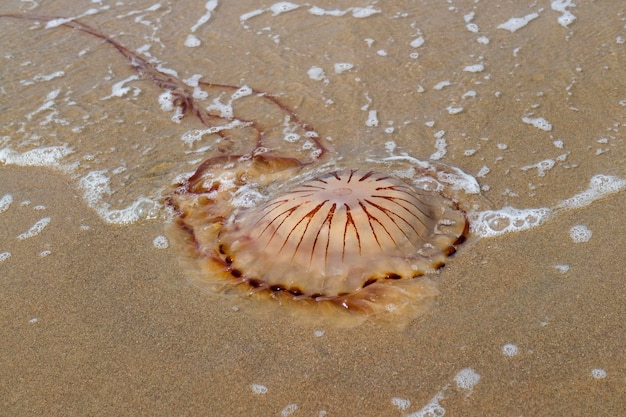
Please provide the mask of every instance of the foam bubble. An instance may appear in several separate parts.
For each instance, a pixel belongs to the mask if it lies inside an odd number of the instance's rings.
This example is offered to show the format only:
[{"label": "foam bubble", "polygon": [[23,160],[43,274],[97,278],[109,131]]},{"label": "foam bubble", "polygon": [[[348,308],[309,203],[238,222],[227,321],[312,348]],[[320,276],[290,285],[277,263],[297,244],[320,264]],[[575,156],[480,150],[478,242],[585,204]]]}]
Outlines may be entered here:
[{"label": "foam bubble", "polygon": [[313,6],[307,11],[311,14],[318,16],[323,16],[325,15],[339,17],[345,15],[348,11],[349,13],[350,9],[346,10],[337,10],[339,9],[331,10],[327,10],[317,6]]},{"label": "foam bubble", "polygon": [[159,95],[158,100],[160,106],[163,111],[170,111],[174,110],[173,98],[172,91],[168,90]]},{"label": "foam bubble", "polygon": [[186,132],[181,136],[181,140],[190,147],[192,146],[194,142],[202,140],[204,135],[217,133],[223,130],[229,130],[235,128],[243,127],[251,125],[251,122],[242,122],[239,120],[234,120],[224,125],[218,126],[212,126],[206,129],[196,129]]},{"label": "foam bubble", "polygon": [[437,160],[441,159],[446,155],[447,151],[447,143],[445,137],[445,131],[442,130],[435,133],[436,140],[434,145],[437,151],[431,154],[429,159],[433,160]]},{"label": "foam bubble", "polygon": [[410,46],[414,48],[416,48],[420,47],[424,44],[425,40],[424,40],[423,36],[420,36],[410,42]]},{"label": "foam bubble", "polygon": [[238,188],[233,194],[231,201],[232,205],[236,207],[248,208],[255,207],[266,197],[263,194],[259,192],[254,184],[247,184]]},{"label": "foam bubble", "polygon": [[58,19],[54,19],[47,22],[45,27],[46,29],[53,28],[57,27],[70,22],[76,18],[56,18]]},{"label": "foam bubble", "polygon": [[266,386],[259,384],[254,383],[252,384],[251,385],[252,393],[262,395],[260,394],[265,394],[268,392],[268,388]]},{"label": "foam bubble", "polygon": [[510,18],[508,21],[497,26],[498,29],[503,29],[511,31],[509,32],[514,32],[527,25],[531,21],[535,19],[539,16],[537,13],[532,13],[520,18]]},{"label": "foam bubble", "polygon": [[477,92],[474,90],[468,90],[468,91],[464,93],[461,97],[461,98],[465,99],[469,98],[473,98],[477,97]]},{"label": "foam bubble", "polygon": [[507,206],[499,210],[490,210],[468,213],[472,232],[481,237],[493,237],[512,232],[517,232],[539,226],[549,218],[552,212],[549,208],[519,209]]},{"label": "foam bubble", "polygon": [[468,395],[472,393],[473,389],[480,379],[480,375],[475,372],[472,368],[464,368],[457,373],[454,379],[457,385],[457,389],[461,389],[468,392]]},{"label": "foam bubble", "polygon": [[570,236],[572,240],[576,243],[583,243],[587,242],[591,239],[592,235],[592,231],[584,225],[574,225],[570,230]]},{"label": "foam bubble", "polygon": [[381,12],[379,9],[375,9],[370,6],[364,8],[358,7],[356,7],[352,8],[352,16],[356,18],[365,18],[370,16]]},{"label": "foam bubble", "polygon": [[309,78],[314,80],[321,81],[327,81],[327,79],[324,70],[320,67],[316,66],[312,66],[307,72]]},{"label": "foam bubble", "polygon": [[461,106],[456,106],[458,107],[450,106],[449,106],[445,108],[447,110],[449,114],[454,115],[459,113],[463,111],[465,109]]},{"label": "foam bubble", "polygon": [[602,379],[606,378],[607,374],[605,370],[600,368],[595,368],[591,370],[591,374],[593,378],[598,379]]},{"label": "foam bubble", "polygon": [[[205,3],[205,14],[201,16],[195,24],[190,28],[191,32],[195,32],[199,27],[209,21],[212,15],[212,13],[218,5],[218,0],[210,0]],[[185,41],[185,46],[191,47],[195,47],[200,45],[200,41],[194,34],[190,34]]]},{"label": "foam bubble", "polygon": [[167,249],[169,246],[169,242],[167,238],[167,237],[160,235],[156,237],[155,237],[153,241],[153,246],[158,249]]},{"label": "foam bubble", "polygon": [[436,90],[440,90],[444,88],[445,87],[452,85],[450,81],[449,80],[445,80],[438,83],[433,87]]},{"label": "foam bubble", "polygon": [[506,356],[513,357],[511,356],[516,356],[519,352],[518,348],[516,345],[512,344],[508,343],[510,344],[505,344],[502,349],[502,353]]},{"label": "foam bubble", "polygon": [[488,173],[489,175],[490,169],[486,165],[483,165],[476,175],[476,177],[480,178],[485,177]]},{"label": "foam bubble", "polygon": [[251,18],[259,15],[263,13],[265,11],[262,9],[257,9],[250,12],[240,15],[240,21],[245,21]]},{"label": "foam bubble", "polygon": [[7,251],[0,253],[0,262],[4,262],[5,261],[11,257],[11,253]]},{"label": "foam bubble", "polygon": [[462,191],[468,194],[478,194],[480,191],[480,186],[475,178],[456,167],[449,167],[450,172],[438,171],[437,174],[437,180],[450,186],[452,190],[458,191]]},{"label": "foam bubble", "polygon": [[407,417],[422,417],[443,416],[445,413],[445,409],[438,402],[444,399],[444,395],[442,391],[440,391],[421,409],[415,412],[408,415]]},{"label": "foam bubble", "polygon": [[540,117],[536,118],[527,117],[523,117],[522,120],[524,123],[529,124],[541,130],[547,131],[551,131],[552,129],[552,124],[544,118]]},{"label": "foam bubble", "polygon": [[464,67],[463,71],[468,72],[475,73],[484,71],[484,65],[482,64],[473,64],[475,65],[471,65]]},{"label": "foam bubble", "polygon": [[572,23],[573,23],[576,18],[576,16],[571,13],[567,8],[575,6],[571,0],[551,0],[551,9],[563,13],[557,18],[558,23],[564,27],[568,27]]},{"label": "foam bubble", "polygon": [[253,91],[248,85],[243,85],[234,92],[231,96],[231,102],[248,96],[252,95]]},{"label": "foam bubble", "polygon": [[474,33],[478,33],[479,31],[479,27],[474,23],[469,23],[467,24],[466,25],[466,29],[470,32]]},{"label": "foam bubble", "polygon": [[379,122],[377,116],[377,111],[375,110],[369,110],[368,113],[368,117],[365,123],[367,127],[373,127],[378,126]]},{"label": "foam bubble", "polygon": [[[116,83],[112,86],[112,91],[110,95],[102,98],[101,100],[107,100],[114,97],[122,97],[126,95],[130,90],[131,92],[131,87],[125,86],[125,84],[131,81],[138,80],[140,76],[136,75],[131,75],[125,79],[120,81]],[[138,87],[132,88],[133,92],[133,96],[137,96],[141,91]]]},{"label": "foam bubble", "polygon": [[279,2],[270,6],[270,8],[269,8],[274,16],[287,12],[294,10],[300,7],[299,5],[293,3],[287,2]]},{"label": "foam bubble", "polygon": [[402,411],[406,411],[411,405],[411,401],[407,399],[397,397],[393,397],[391,400],[392,405],[394,405],[398,410]]},{"label": "foam bubble", "polygon": [[297,404],[292,404],[294,403],[290,404],[289,404],[282,409],[281,411],[281,415],[284,417],[290,416],[298,410],[298,408]]},{"label": "foam bubble", "polygon": [[36,222],[29,230],[17,236],[18,239],[22,240],[34,237],[40,234],[45,228],[49,223],[52,219],[49,217],[44,217]]},{"label": "foam bubble", "polygon": [[535,168],[538,170],[538,174],[536,174],[540,177],[544,177],[545,176],[545,172],[549,170],[555,166],[555,161],[551,159],[545,159],[547,160],[540,161],[535,164],[533,164],[521,167],[522,170],[525,171]]},{"label": "foam bubble", "polygon": [[201,42],[199,38],[192,34],[189,34],[186,38],[184,42],[184,45],[188,47],[197,47],[201,45]]},{"label": "foam bubble", "polygon": [[7,211],[10,206],[13,202],[13,198],[11,194],[5,194],[0,200],[0,213]]},{"label": "foam bubble", "polygon": [[346,62],[342,63],[335,63],[334,66],[334,70],[336,74],[339,74],[349,70],[353,68],[354,65],[350,63],[344,63]]},{"label": "foam bubble", "polygon": [[65,75],[64,71],[57,71],[50,74],[38,74],[34,76],[31,80],[22,80],[21,79],[20,84],[25,86],[34,84],[36,82],[42,82],[51,80],[55,78],[61,77]]}]

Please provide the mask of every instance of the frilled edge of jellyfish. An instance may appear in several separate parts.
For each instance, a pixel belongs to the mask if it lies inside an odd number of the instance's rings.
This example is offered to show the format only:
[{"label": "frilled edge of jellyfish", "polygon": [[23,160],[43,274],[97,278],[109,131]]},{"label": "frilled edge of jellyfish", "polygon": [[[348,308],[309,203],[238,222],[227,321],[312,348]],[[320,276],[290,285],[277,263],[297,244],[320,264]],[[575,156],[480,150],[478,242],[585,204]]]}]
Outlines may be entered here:
[{"label": "frilled edge of jellyfish", "polygon": [[[254,310],[271,308],[277,304],[290,315],[310,323],[326,323],[338,327],[352,327],[365,321],[388,322],[400,328],[430,310],[431,305],[439,293],[436,283],[431,278],[435,275],[429,273],[411,278],[406,278],[392,275],[374,282],[357,291],[347,294],[335,296],[305,296],[279,288],[274,288],[233,268],[217,254],[200,251],[192,235],[183,228],[172,223],[167,226],[167,233],[173,244],[183,249],[181,264],[184,275],[191,284],[215,296],[230,298],[239,307],[244,307],[247,299],[268,301],[272,303],[254,303]],[[444,266],[442,261],[438,267]]]}]

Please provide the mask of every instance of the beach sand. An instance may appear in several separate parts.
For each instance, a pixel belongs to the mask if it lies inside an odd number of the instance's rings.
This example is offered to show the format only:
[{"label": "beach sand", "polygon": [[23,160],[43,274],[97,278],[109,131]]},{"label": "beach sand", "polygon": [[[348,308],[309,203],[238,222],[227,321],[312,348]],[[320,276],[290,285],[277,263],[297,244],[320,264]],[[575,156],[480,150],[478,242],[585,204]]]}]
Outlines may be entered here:
[{"label": "beach sand", "polygon": [[[440,292],[428,312],[403,328],[371,321],[350,329],[296,319],[284,307],[207,293],[189,284],[176,247],[156,248],[152,240],[165,234],[166,216],[139,220],[129,225],[108,224],[88,205],[78,181],[88,170],[0,164],[0,198],[9,194],[13,200],[0,215],[0,253],[11,253],[0,264],[0,415],[197,416],[402,416],[406,415],[525,416],[617,416],[626,412],[626,264],[624,257],[626,192],[611,194],[588,206],[564,211],[533,229],[484,238],[473,236],[434,278]],[[371,139],[384,134],[383,119],[395,119],[396,134],[387,136],[415,155],[428,156],[433,152],[433,131],[445,128],[449,154],[442,160],[475,175],[486,164],[492,172],[478,179],[492,207],[548,208],[587,189],[593,174],[624,176],[624,106],[617,103],[626,99],[616,81],[624,80],[624,45],[615,41],[625,15],[580,2],[569,10],[577,15],[569,41],[562,40],[569,31],[556,22],[559,13],[547,10],[534,22],[514,33],[496,27],[498,23],[536,11],[511,4],[476,10],[477,21],[492,40],[485,52],[490,78],[481,82],[513,99],[504,103],[484,94],[457,115],[446,115],[446,106],[456,105],[429,88],[423,105],[424,120],[404,127],[400,123],[417,109],[401,95],[419,85],[447,79],[446,64],[469,65],[469,57],[430,56],[419,48],[420,58],[399,60],[397,65],[366,66],[377,57],[360,60],[354,45],[366,48],[361,31],[372,22],[371,36],[392,55],[398,43],[385,38],[384,23],[368,16],[351,33],[335,26],[355,22],[348,17],[317,17],[301,9],[273,18],[268,11],[259,16],[275,25],[274,32],[252,18],[243,22],[255,27],[243,30],[237,16],[259,8],[246,1],[237,6],[219,3],[203,46],[219,38],[250,37],[266,48],[265,55],[241,54],[259,66],[230,76],[223,63],[204,75],[217,83],[253,82],[257,71],[263,91],[288,91],[285,99],[332,138],[339,152],[370,146],[384,155],[384,144]],[[171,157],[164,139],[155,139],[148,163],[135,154],[105,153],[109,147],[124,146],[118,139],[150,135],[175,138],[171,147],[181,147],[178,137],[195,123],[190,119],[174,125],[155,100],[160,91],[145,81],[136,81],[144,92],[135,100],[81,102],[78,110],[112,115],[83,129],[101,139],[96,145],[69,143],[77,149],[94,149],[95,161],[83,150],[60,160],[114,169],[113,159],[151,166],[119,200],[125,202],[154,191],[157,183],[165,194],[174,176],[194,169],[179,153]],[[115,51],[94,40],[64,29],[24,31],[31,24],[1,19],[3,52],[38,59],[28,45],[29,38],[62,36],[58,61],[72,57],[72,71],[59,78],[62,88],[93,94],[92,85],[110,71],[110,85],[134,73]],[[308,23],[344,40],[324,63],[334,88],[331,92],[305,74],[312,61],[295,59],[293,72],[272,59],[285,53],[270,36],[280,32],[280,45],[302,50]],[[17,149],[18,128],[8,118],[35,110],[51,87],[21,91],[15,80],[30,79],[36,74],[15,74],[18,64],[0,70],[5,94],[1,95],[3,148]],[[151,4],[141,2],[94,15],[102,32],[118,33],[123,22],[111,17],[129,10],[144,10]],[[434,49],[447,41],[436,21],[419,21],[430,5],[426,2],[411,14]],[[459,2],[455,13],[439,5],[429,12],[461,21],[447,40],[477,35],[464,29],[463,15],[472,10],[473,2]],[[180,22],[185,24],[181,41],[202,11],[180,9],[159,27],[162,38]],[[190,66],[184,78],[198,71],[182,45],[166,57],[155,45],[152,53],[180,68]],[[341,83],[329,68],[341,57],[359,64],[359,70]],[[496,61],[501,49],[508,56],[518,42],[530,68]],[[551,122],[555,129],[549,133],[521,121],[531,108]],[[365,93],[371,96],[382,125],[372,130],[365,125]],[[370,85],[382,72],[392,76],[399,67],[408,78],[380,86]],[[571,227],[584,224],[592,233],[590,241],[577,243],[570,236]],[[22,239],[17,238],[42,218],[51,218],[40,234]],[[60,5],[41,7],[32,12],[47,15],[69,14]],[[562,46],[593,45],[569,61]],[[543,175],[527,165],[547,159],[557,163]],[[242,58],[223,40],[216,55]],[[405,4],[373,5],[389,17]],[[101,58],[97,75],[79,72]],[[75,57],[85,42],[96,56]],[[428,138],[412,147],[410,138],[423,133]],[[69,128],[60,124],[49,129],[63,136]],[[283,25],[301,27],[304,34],[279,29]],[[1,11],[23,12],[15,1]],[[6,47],[8,40],[19,41],[26,49]],[[229,16],[237,23],[229,29],[220,16]],[[353,141],[341,139],[351,131],[361,131]],[[126,42],[141,28],[127,28]],[[70,15],[77,16],[89,7],[87,2]],[[425,68],[433,68],[434,76],[418,75]],[[438,120],[433,129],[422,124],[429,120]],[[573,81],[578,64],[584,73]],[[331,108],[320,96],[334,98]],[[564,150],[551,143],[564,140]],[[417,33],[404,31],[410,41]],[[345,106],[345,118],[336,111]]]}]

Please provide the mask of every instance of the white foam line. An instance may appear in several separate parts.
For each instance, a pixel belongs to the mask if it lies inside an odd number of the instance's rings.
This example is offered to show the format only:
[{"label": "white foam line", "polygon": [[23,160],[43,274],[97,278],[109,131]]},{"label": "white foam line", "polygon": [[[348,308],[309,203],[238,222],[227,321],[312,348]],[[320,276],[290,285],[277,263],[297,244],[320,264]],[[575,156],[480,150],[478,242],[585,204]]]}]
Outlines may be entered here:
[{"label": "white foam line", "polygon": [[526,116],[522,118],[523,123],[529,124],[541,130],[547,131],[551,131],[552,129],[552,124],[544,118],[540,117],[535,118],[527,117]]},{"label": "white foam line", "polygon": [[439,391],[424,407],[417,411],[408,415],[407,417],[420,417],[439,416],[443,416],[445,413],[445,409],[440,405],[439,401],[444,400],[444,395],[443,391]]},{"label": "white foam line", "polygon": [[0,213],[7,211],[10,206],[13,202],[13,198],[11,194],[5,194],[0,200]]},{"label": "white foam line", "polygon": [[[367,158],[365,162],[381,163],[403,161],[428,170],[433,169],[437,172],[437,180],[448,185],[455,191],[462,191],[468,194],[478,194],[480,191],[480,186],[476,179],[471,175],[456,167],[447,166],[447,171],[437,170],[431,163],[419,159],[405,153],[400,155],[394,155],[380,159],[375,159]],[[385,144],[388,153],[392,153],[395,148],[393,142],[388,142]]]},{"label": "white foam line", "polygon": [[101,11],[107,10],[111,7],[107,5],[98,8],[92,8],[79,15],[73,17],[63,18],[54,19],[47,22],[45,28],[47,29],[51,28],[55,28],[64,24],[83,17],[93,15],[98,13]]},{"label": "white foam line", "polygon": [[131,11],[125,14],[115,16],[118,18],[123,18],[138,14],[141,14],[147,12],[155,11],[160,9],[161,7],[161,3],[157,3],[145,9],[141,10],[139,10]]},{"label": "white foam line", "polygon": [[[361,7],[351,7],[344,10],[334,9],[326,9],[314,5],[304,4],[309,7],[308,12],[313,15],[318,16],[322,16],[341,17],[348,14],[355,18],[365,18],[378,13],[382,13],[380,9],[376,9],[371,6]],[[275,3],[268,7],[257,9],[240,15],[240,22],[242,23],[252,18],[269,11],[275,16],[295,10],[303,6],[303,5],[302,5],[284,1]]]},{"label": "white foam line", "polygon": [[232,107],[232,103],[236,100],[253,95],[253,91],[248,85],[244,85],[233,93],[232,93],[227,103],[221,103],[221,95],[213,100],[213,103],[207,106],[206,110],[210,112],[213,111],[218,111],[221,118],[222,117],[230,120],[234,119],[234,112]]},{"label": "white foam line", "polygon": [[20,240],[31,238],[40,234],[45,228],[49,223],[51,219],[50,217],[44,217],[38,221],[27,231],[21,234],[16,237]]},{"label": "white foam line", "polygon": [[37,82],[42,82],[51,80],[55,78],[61,77],[65,75],[64,71],[55,71],[55,72],[48,74],[38,74],[29,80],[21,80],[20,83],[21,85],[26,86],[31,85]]},{"label": "white foam line", "polygon": [[570,7],[575,7],[575,4],[570,0],[551,0],[551,9],[562,13],[557,20],[560,25],[567,28],[570,24],[574,22],[576,18],[568,9]]},{"label": "white foam line", "polygon": [[524,231],[539,226],[564,211],[582,208],[590,205],[594,202],[626,189],[626,179],[608,175],[598,174],[591,178],[588,189],[571,197],[561,201],[552,208],[544,207],[538,208],[520,209],[508,206],[498,210],[491,210],[468,212],[472,232],[480,237],[494,237],[507,233]]},{"label": "white foam line", "polygon": [[556,210],[567,210],[585,207],[600,199],[612,194],[619,192],[626,189],[626,179],[608,175],[598,174],[591,178],[588,189],[558,203],[555,207]]},{"label": "white foam line", "polygon": [[53,108],[55,104],[55,100],[58,96],[61,90],[62,89],[54,89],[47,94],[44,100],[44,104],[34,111],[26,115],[26,117],[29,121],[34,116],[43,111],[50,110],[54,113],[57,111]]},{"label": "white foam line", "polygon": [[200,46],[201,42],[194,34],[198,28],[209,21],[212,16],[212,12],[215,10],[218,5],[218,0],[210,0],[206,2],[205,7],[206,11],[190,29],[192,33],[188,35],[184,43],[188,47],[195,47]]},{"label": "white foam line", "polygon": [[261,395],[265,394],[268,392],[268,388],[265,385],[254,383],[252,384],[251,385],[251,389],[254,394]]},{"label": "white foam line", "polygon": [[544,208],[519,209],[507,206],[498,210],[489,210],[473,212],[469,212],[467,215],[470,222],[472,233],[480,237],[492,237],[499,236],[506,233],[519,232],[536,227],[544,223],[552,214],[552,209]]},{"label": "white foam line", "polygon": [[286,417],[287,417],[295,413],[298,409],[299,408],[297,404],[291,403],[284,407],[281,411],[281,416]]},{"label": "white foam line", "polygon": [[406,411],[411,406],[411,402],[410,400],[398,397],[393,397],[391,400],[392,405],[393,405],[400,411]]},{"label": "white foam line", "polygon": [[445,130],[440,130],[434,134],[435,138],[435,142],[434,146],[437,151],[430,155],[429,159],[434,160],[440,160],[446,155],[447,151],[447,143],[445,137]]},{"label": "white foam line", "polygon": [[74,152],[74,150],[65,144],[63,145],[37,148],[20,153],[10,148],[4,148],[0,149],[0,162],[20,166],[42,166],[56,168],[61,168],[70,171],[74,169],[75,165],[60,165],[59,161],[66,156]]},{"label": "white foam line", "polygon": [[142,219],[152,219],[157,217],[160,207],[160,203],[145,197],[140,197],[135,201],[126,207],[121,209],[112,209],[110,204],[104,201],[104,197],[112,194],[110,186],[110,178],[106,175],[107,171],[103,170],[101,171],[92,171],[80,179],[78,184],[84,193],[84,199],[89,206],[96,211],[100,218],[109,223],[116,224],[130,224]]},{"label": "white foam line", "polygon": [[539,17],[538,13],[532,13],[520,18],[510,18],[508,21],[497,26],[498,29],[503,29],[511,31],[509,32],[514,32],[527,25],[531,21]]},{"label": "white foam line", "polygon": [[[103,100],[107,100],[114,97],[122,97],[128,93],[132,88],[124,85],[131,81],[138,80],[140,76],[136,75],[132,75],[127,78],[116,83],[112,87],[112,91],[110,95],[100,99]],[[140,89],[134,86],[133,91],[133,95],[136,96],[140,93]]]}]

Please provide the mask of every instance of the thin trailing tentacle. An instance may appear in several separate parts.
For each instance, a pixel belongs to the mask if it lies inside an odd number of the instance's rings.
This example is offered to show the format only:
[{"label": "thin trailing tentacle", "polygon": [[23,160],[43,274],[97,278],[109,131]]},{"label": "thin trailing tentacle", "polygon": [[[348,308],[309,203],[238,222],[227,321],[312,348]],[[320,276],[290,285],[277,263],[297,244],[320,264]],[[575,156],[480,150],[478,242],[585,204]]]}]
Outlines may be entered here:
[{"label": "thin trailing tentacle", "polygon": [[[158,70],[154,64],[114,39],[102,33],[96,29],[78,20],[55,16],[8,14],[0,14],[0,18],[10,18],[50,23],[59,20],[58,26],[64,26],[68,28],[80,31],[100,39],[115,48],[131,65],[137,72],[152,82],[159,88],[171,92],[174,98],[173,103],[181,109],[183,115],[192,114],[205,126],[210,127],[227,124],[232,121],[224,116],[211,113],[196,103],[190,87],[175,77]],[[259,97],[275,106],[288,115],[290,122],[309,133],[308,137],[314,144],[318,151],[317,159],[321,159],[328,151],[310,125],[304,122],[287,106],[275,97],[259,90],[251,89],[251,97]],[[237,118],[243,125],[251,127],[255,132],[253,141],[255,148],[263,147],[263,128],[259,123],[252,120]],[[204,82],[200,81],[198,84],[208,89],[216,89],[236,91],[242,87],[232,85]],[[214,132],[222,138],[227,138],[227,129]]]}]

